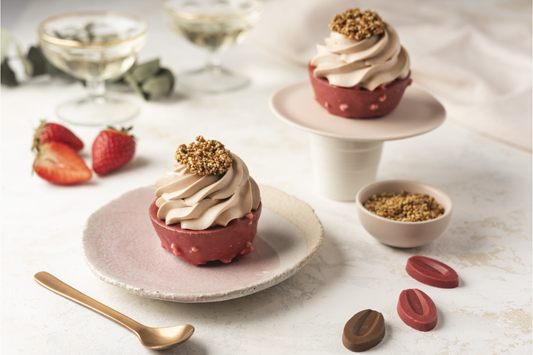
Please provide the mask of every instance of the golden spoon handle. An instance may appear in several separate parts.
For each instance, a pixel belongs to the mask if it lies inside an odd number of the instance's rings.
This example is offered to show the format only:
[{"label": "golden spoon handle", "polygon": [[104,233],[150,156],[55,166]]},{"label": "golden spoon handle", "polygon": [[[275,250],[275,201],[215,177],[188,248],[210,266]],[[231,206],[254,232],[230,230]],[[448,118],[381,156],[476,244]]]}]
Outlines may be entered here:
[{"label": "golden spoon handle", "polygon": [[44,287],[51,291],[77,303],[90,309],[116,322],[138,335],[138,330],[145,327],[144,326],[128,317],[106,306],[66,284],[45,271],[34,274],[34,280]]}]

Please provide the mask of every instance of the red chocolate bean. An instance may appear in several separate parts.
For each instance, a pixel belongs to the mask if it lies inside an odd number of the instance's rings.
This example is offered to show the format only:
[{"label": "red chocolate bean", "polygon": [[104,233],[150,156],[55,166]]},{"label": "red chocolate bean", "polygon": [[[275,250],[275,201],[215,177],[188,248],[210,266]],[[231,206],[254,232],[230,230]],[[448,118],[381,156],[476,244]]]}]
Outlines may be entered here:
[{"label": "red chocolate bean", "polygon": [[401,292],[397,307],[398,314],[404,323],[413,328],[420,331],[430,331],[437,325],[437,312],[435,304],[429,296],[423,292],[417,289],[408,289]]},{"label": "red chocolate bean", "polygon": [[406,267],[406,272],[413,278],[422,283],[432,286],[442,288],[454,288],[458,286],[458,274],[449,266],[437,260],[421,256],[413,256],[408,259]]},{"label": "red chocolate bean", "polygon": [[385,335],[385,327],[383,315],[379,312],[368,309],[359,312],[352,317],[345,325],[342,338],[343,344],[346,348],[352,351],[357,352],[365,351],[379,344]]}]

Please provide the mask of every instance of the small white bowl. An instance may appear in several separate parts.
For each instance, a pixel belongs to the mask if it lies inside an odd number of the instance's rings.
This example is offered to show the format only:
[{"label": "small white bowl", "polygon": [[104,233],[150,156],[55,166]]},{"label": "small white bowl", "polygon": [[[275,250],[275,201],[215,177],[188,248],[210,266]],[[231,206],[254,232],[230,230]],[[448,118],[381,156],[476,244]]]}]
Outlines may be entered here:
[{"label": "small white bowl", "polygon": [[[417,247],[428,243],[434,240],[442,234],[447,227],[451,218],[453,206],[451,199],[441,190],[435,187],[420,182],[405,180],[388,180],[374,182],[361,188],[357,194],[356,199],[357,214],[362,225],[368,233],[382,243],[393,247],[406,248]],[[377,216],[366,209],[362,204],[374,195],[379,195],[384,192],[391,193],[400,193],[402,189],[409,193],[427,194],[435,199],[445,210],[442,216],[432,220],[419,222],[401,222]]]}]

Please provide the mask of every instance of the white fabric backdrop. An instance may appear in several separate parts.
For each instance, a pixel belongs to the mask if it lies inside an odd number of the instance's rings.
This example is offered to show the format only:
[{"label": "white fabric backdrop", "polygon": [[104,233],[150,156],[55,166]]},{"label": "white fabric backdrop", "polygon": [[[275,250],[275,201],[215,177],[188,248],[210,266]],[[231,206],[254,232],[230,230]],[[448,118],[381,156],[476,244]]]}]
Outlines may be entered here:
[{"label": "white fabric backdrop", "polygon": [[495,139],[528,151],[532,150],[532,106],[531,1],[523,0],[500,1],[494,0],[402,0],[383,0],[365,1],[343,0],[266,0],[262,19],[247,41],[253,40],[292,61],[305,65],[316,52],[316,43],[322,43],[329,33],[328,24],[334,14],[342,12],[348,8],[370,9],[376,11],[397,30],[402,44],[411,56],[413,81],[433,93],[446,107],[449,119],[471,129]]}]

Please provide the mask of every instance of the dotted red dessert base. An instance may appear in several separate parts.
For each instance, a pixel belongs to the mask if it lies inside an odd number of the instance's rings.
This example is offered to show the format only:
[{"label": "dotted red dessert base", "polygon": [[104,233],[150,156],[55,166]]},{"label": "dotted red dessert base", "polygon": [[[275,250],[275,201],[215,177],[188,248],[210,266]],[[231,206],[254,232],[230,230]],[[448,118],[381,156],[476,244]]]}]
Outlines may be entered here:
[{"label": "dotted red dessert base", "polygon": [[151,205],[149,211],[150,218],[155,230],[161,241],[162,248],[193,265],[205,264],[210,261],[220,260],[224,263],[230,263],[235,257],[239,260],[246,255],[253,251],[252,243],[257,232],[257,225],[261,212],[262,207],[261,203],[256,210],[248,213],[245,217],[233,220],[225,227],[219,226],[209,228],[205,230],[195,230],[181,229],[180,224],[168,225],[157,217],[158,208],[154,201]]},{"label": "dotted red dessert base", "polygon": [[346,88],[330,85],[327,79],[315,77],[313,73],[316,67],[309,65],[308,69],[311,83],[315,93],[315,99],[331,114],[342,117],[351,118],[372,118],[386,115],[395,109],[399,103],[407,86],[411,84],[410,73],[406,78],[395,81],[386,86],[381,85],[372,91],[356,87],[350,88]]}]

